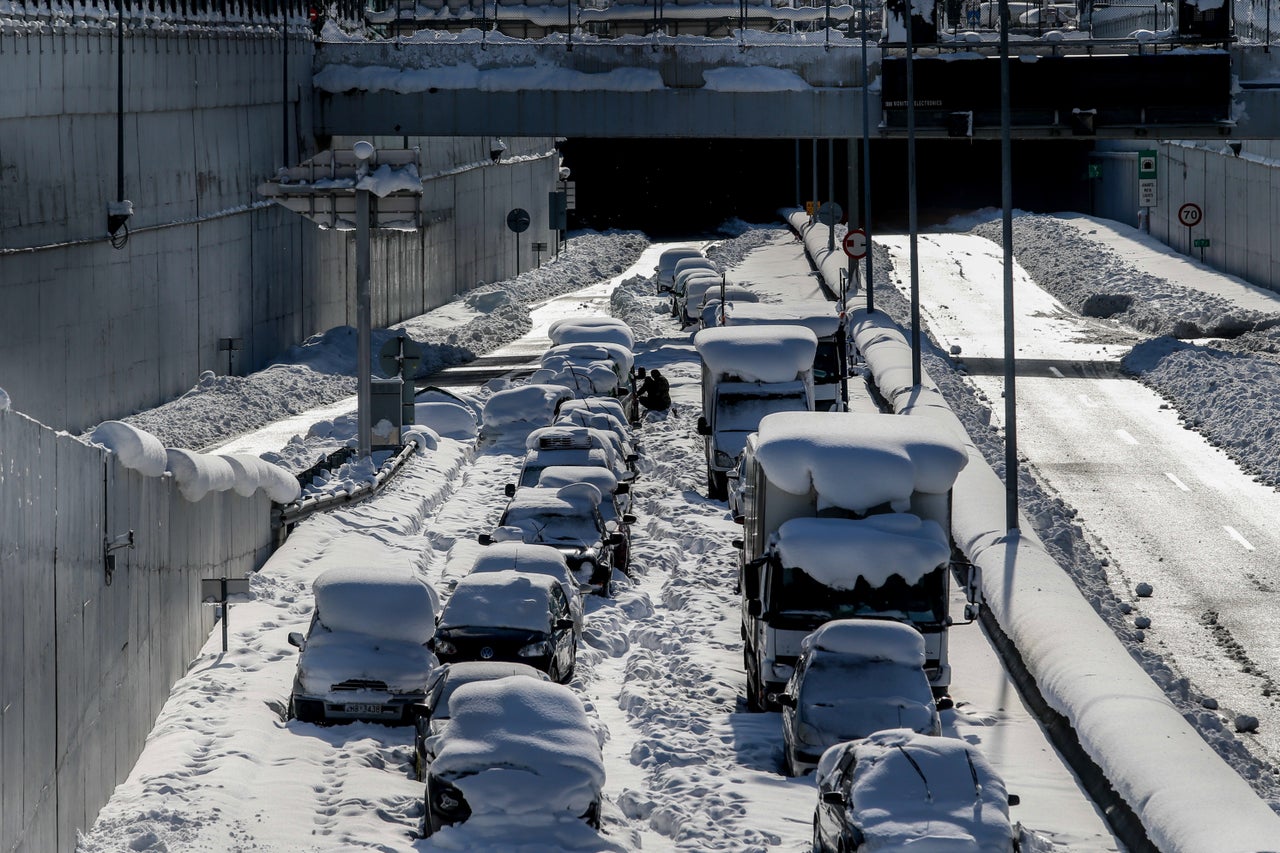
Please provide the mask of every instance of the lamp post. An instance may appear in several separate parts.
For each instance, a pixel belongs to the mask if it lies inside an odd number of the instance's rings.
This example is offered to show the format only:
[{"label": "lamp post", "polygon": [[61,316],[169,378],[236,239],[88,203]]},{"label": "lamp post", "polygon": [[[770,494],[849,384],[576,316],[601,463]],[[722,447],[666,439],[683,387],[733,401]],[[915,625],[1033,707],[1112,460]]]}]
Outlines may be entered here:
[{"label": "lamp post", "polygon": [[[370,263],[370,192],[357,182],[356,194],[357,351],[357,363],[358,455],[363,459],[371,454],[371,389],[372,385]],[[361,164],[359,171],[366,171],[375,159],[376,150],[370,142],[362,140],[353,144],[353,152]]]}]

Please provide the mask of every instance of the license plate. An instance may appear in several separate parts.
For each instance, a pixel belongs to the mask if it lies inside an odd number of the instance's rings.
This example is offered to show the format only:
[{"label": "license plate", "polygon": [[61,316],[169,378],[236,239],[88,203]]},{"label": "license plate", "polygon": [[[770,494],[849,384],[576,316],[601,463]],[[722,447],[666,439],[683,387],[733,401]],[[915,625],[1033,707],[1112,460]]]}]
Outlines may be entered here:
[{"label": "license plate", "polygon": [[351,703],[342,705],[344,713],[365,715],[372,716],[399,716],[399,709],[378,704],[354,703]]}]

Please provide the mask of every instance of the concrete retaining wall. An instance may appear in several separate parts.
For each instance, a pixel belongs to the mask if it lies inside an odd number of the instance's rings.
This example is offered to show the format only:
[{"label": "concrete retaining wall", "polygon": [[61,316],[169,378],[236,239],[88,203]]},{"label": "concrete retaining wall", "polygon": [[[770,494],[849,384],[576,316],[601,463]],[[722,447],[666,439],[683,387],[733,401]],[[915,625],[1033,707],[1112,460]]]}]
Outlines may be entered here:
[{"label": "concrete retaining wall", "polygon": [[[118,198],[116,76],[121,54],[109,20],[72,27],[31,26],[0,31],[0,279],[0,381],[18,409],[45,423],[76,432],[101,421],[160,404],[194,386],[201,371],[228,372],[228,352],[218,350],[220,338],[241,338],[230,369],[241,374],[260,368],[289,346],[335,325],[355,324],[354,237],[320,230],[307,219],[261,201],[256,188],[282,165],[298,163],[322,147],[349,145],[352,140],[311,139],[312,32],[303,24],[282,40],[278,26],[164,27],[126,17],[124,48],[124,196],[135,205],[127,245],[113,250],[106,237],[107,203]],[[422,312],[481,282],[504,278],[515,272],[514,240],[505,227],[506,212],[517,205],[531,211],[534,225],[522,238],[522,269],[532,265],[531,241],[548,239],[546,193],[557,185],[553,139],[507,140],[509,154],[499,165],[490,161],[490,139],[394,139],[374,139],[382,147],[422,146],[423,173],[432,176],[423,203],[430,225],[418,233],[379,233],[372,248],[374,324],[386,325]]]},{"label": "concrete retaining wall", "polygon": [[[247,499],[232,492],[212,493],[196,504],[182,499],[171,477],[148,478],[119,466],[115,456],[12,412],[0,411],[0,567],[0,850],[45,853],[74,850],[77,830],[85,830],[133,765],[170,688],[202,646],[214,624],[212,609],[199,604],[200,578],[242,577],[265,562],[271,541],[270,502],[262,491]],[[116,568],[109,578],[105,570],[104,540],[134,530],[136,548],[115,550]]]}]

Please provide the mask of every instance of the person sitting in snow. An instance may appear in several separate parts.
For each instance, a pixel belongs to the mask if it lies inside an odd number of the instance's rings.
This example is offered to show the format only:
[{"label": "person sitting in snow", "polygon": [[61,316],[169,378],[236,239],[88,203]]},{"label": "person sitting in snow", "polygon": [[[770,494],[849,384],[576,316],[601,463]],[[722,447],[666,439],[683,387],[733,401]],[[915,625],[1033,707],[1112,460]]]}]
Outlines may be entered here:
[{"label": "person sitting in snow", "polygon": [[655,411],[667,411],[671,405],[670,389],[668,380],[656,369],[646,373],[644,368],[640,368],[637,375],[642,381],[637,393],[638,402],[648,410]]}]

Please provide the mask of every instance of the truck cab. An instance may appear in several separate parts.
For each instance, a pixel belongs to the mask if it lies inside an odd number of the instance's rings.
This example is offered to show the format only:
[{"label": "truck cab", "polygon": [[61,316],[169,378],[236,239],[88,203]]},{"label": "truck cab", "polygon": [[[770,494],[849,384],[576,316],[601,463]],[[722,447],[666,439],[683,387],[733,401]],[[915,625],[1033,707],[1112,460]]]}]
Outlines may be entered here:
[{"label": "truck cab", "polygon": [[757,711],[773,707],[768,694],[780,692],[792,673],[804,636],[829,620],[848,618],[894,619],[912,625],[925,637],[927,672],[936,695],[946,695],[950,682],[947,642],[950,571],[950,495],[955,477],[968,460],[964,440],[944,426],[922,417],[853,413],[785,413],[766,416],[743,450],[737,509],[744,527],[740,573],[741,608],[748,705]]},{"label": "truck cab", "polygon": [[702,363],[702,414],[698,422],[698,432],[704,437],[709,497],[716,499],[726,499],[728,474],[735,466],[749,435],[756,430],[762,418],[773,412],[812,412],[814,405],[813,376],[813,358],[817,348],[817,339],[813,332],[802,326],[779,325],[770,327],[718,328],[700,330],[693,339]]},{"label": "truck cab", "polygon": [[813,300],[782,305],[765,303],[736,303],[723,311],[723,326],[802,325],[813,331],[819,341],[814,360],[813,376],[815,395],[815,411],[845,411],[848,407],[842,395],[842,380],[848,375],[849,367],[848,345],[844,326],[835,306],[830,303]]}]

